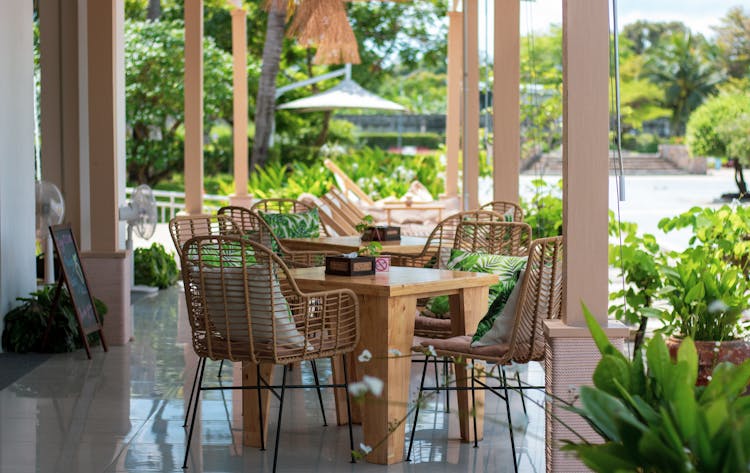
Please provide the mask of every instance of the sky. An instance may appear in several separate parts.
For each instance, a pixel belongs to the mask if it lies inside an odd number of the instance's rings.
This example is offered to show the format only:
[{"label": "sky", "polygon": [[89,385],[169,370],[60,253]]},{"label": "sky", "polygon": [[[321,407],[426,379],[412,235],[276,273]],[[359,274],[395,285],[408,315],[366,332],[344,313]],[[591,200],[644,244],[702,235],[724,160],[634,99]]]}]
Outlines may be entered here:
[{"label": "sky", "polygon": [[[692,29],[705,35],[712,35],[711,26],[718,25],[719,21],[732,6],[744,5],[747,9],[747,0],[618,0],[618,22],[620,27],[638,20],[661,21],[681,21]],[[545,30],[550,23],[562,23],[562,0],[537,0],[522,3],[522,33],[527,23],[525,12],[530,11],[533,24],[535,31]]]},{"label": "sky", "polygon": [[[746,0],[617,0],[619,29],[638,20],[661,21],[681,21],[694,31],[709,36],[714,35],[711,26],[718,25],[720,20],[732,6],[744,6],[746,10],[750,9],[750,2]],[[521,3],[521,34],[524,35],[531,31],[538,32],[545,32],[551,23],[562,24],[562,0],[535,0]],[[483,51],[487,36],[483,33],[486,29],[490,30],[489,48],[492,48],[491,36],[494,0],[479,0],[479,48]],[[486,7],[489,14],[484,14]]]}]

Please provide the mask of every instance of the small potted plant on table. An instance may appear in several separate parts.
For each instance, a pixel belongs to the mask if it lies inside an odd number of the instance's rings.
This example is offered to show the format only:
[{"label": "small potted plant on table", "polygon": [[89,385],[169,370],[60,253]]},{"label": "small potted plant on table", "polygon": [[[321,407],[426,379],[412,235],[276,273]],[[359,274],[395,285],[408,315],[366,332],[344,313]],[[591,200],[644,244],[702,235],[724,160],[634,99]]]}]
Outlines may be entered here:
[{"label": "small potted plant on table", "polygon": [[381,255],[382,245],[376,241],[371,241],[357,251],[360,256],[370,256],[375,258],[375,268],[376,272],[385,272],[389,271],[390,265],[390,255]]}]

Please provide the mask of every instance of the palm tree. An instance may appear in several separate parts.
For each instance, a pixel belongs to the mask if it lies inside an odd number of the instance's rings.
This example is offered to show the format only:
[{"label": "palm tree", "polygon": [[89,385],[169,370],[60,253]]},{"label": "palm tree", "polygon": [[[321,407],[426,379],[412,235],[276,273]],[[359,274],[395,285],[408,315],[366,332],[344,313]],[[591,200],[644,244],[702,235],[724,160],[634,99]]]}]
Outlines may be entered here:
[{"label": "palm tree", "polygon": [[671,110],[672,114],[670,121],[672,136],[684,136],[685,126],[690,115],[714,90],[723,77],[713,58],[714,53],[701,35],[676,31],[664,37],[664,42],[654,46],[647,51],[648,57],[646,68],[649,78],[664,89],[663,106]]},{"label": "palm tree", "polygon": [[256,166],[264,164],[268,155],[269,143],[273,127],[275,110],[276,79],[279,71],[284,34],[287,15],[286,2],[271,2],[268,14],[266,34],[262,58],[262,66],[256,99],[255,132],[250,162],[250,170],[254,171]]}]

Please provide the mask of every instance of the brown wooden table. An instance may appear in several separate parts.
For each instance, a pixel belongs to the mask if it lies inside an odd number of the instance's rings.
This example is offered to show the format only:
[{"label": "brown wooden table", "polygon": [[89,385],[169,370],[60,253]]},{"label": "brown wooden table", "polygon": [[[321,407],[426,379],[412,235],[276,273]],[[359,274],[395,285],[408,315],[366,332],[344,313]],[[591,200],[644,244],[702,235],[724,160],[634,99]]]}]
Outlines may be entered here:
[{"label": "brown wooden table", "polygon": [[[362,242],[361,237],[357,236],[337,236],[335,237],[303,238],[297,238],[281,239],[281,243],[290,250],[324,250],[339,251],[343,253],[355,252],[364,246],[369,242]],[[379,242],[383,245],[383,252],[406,255],[420,253],[428,240],[424,237],[402,236],[400,240],[388,241]]]},{"label": "brown wooden table", "polygon": [[[417,298],[449,294],[453,335],[461,335],[474,330],[488,307],[488,286],[497,282],[497,275],[420,268],[392,267],[389,272],[383,272],[370,276],[349,277],[326,275],[323,267],[292,269],[292,274],[300,288],[305,292],[344,288],[352,289],[358,296],[360,305],[360,341],[355,352],[347,357],[356,364],[356,379],[361,379],[365,375],[374,376],[384,381],[383,394],[378,399],[369,394],[360,408],[365,444],[374,448],[366,458],[369,463],[390,464],[402,461],[404,452],[405,420],[409,398],[411,363],[409,356],[397,357],[389,356],[390,350],[396,349],[405,355],[409,355],[413,342],[414,320]],[[243,403],[245,445],[259,446],[257,396],[249,390],[244,392]],[[461,436],[466,441],[473,441],[470,412],[470,394],[466,391],[457,391]],[[346,422],[345,398],[338,388],[336,401],[339,424]],[[477,391],[478,437],[482,437],[483,392]],[[466,387],[469,379],[465,369],[456,364],[456,385]],[[255,383],[255,366],[247,366],[242,376],[246,383]],[[374,355],[368,363],[356,363],[358,355],[366,348]],[[338,362],[334,364],[334,380],[341,383],[344,379]],[[264,403],[264,419],[268,419],[268,398]],[[270,374],[270,365],[263,367],[264,377]],[[355,412],[351,415],[356,422],[359,414]]]}]

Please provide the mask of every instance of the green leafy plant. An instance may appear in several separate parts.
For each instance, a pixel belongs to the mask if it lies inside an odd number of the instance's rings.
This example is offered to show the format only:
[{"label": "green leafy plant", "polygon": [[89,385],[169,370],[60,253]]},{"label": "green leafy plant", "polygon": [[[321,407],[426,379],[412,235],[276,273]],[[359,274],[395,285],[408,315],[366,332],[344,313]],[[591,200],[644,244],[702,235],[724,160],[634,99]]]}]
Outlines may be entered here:
[{"label": "green leafy plant", "polygon": [[581,415],[604,440],[599,445],[586,442],[567,442],[563,449],[574,452],[592,471],[603,472],[746,472],[750,471],[750,401],[742,395],[750,380],[750,360],[738,365],[723,362],[715,367],[710,383],[705,387],[696,387],[698,359],[694,343],[688,336],[678,350],[676,360],[672,360],[663,338],[658,334],[649,342],[644,359],[640,349],[630,361],[610,343],[602,329],[588,311],[584,308],[587,323],[602,356],[593,374],[594,387],[584,386],[580,388],[580,406],[568,406],[570,410]]},{"label": "green leafy plant", "polygon": [[368,214],[362,217],[361,221],[356,225],[355,224],[355,229],[358,233],[362,234],[369,227],[374,226],[374,220],[373,216]]},{"label": "green leafy plant", "polygon": [[[4,320],[4,330],[2,336],[2,346],[4,351],[23,353],[42,350],[42,342],[48,323],[50,314],[53,309],[56,289],[55,285],[48,285],[32,293],[29,297],[17,299],[21,304],[6,314]],[[79,335],[77,322],[74,309],[67,289],[63,288],[61,292],[44,351],[56,353],[73,351],[83,346]],[[98,299],[94,298],[96,310],[101,318],[107,313],[107,306]],[[89,343],[94,344],[99,342],[99,336],[96,332],[88,335]]]},{"label": "green leafy plant", "polygon": [[162,289],[171,286],[177,281],[179,274],[174,256],[168,253],[160,243],[154,243],[148,248],[139,248],[135,250],[134,255],[135,279],[135,284],[138,284],[158,287]]},{"label": "green leafy plant", "polygon": [[541,238],[562,235],[562,213],[563,209],[562,194],[562,180],[559,180],[556,184],[548,183],[543,179],[535,179],[530,183],[534,188],[535,192],[530,201],[522,200],[521,204],[524,211],[524,221],[532,227],[532,231],[535,238]]},{"label": "green leafy plant", "polygon": [[371,241],[357,251],[358,255],[363,256],[379,256],[382,250],[382,244],[376,241]]},{"label": "green leafy plant", "polygon": [[629,222],[617,222],[614,218],[614,213],[610,211],[610,219],[609,230],[610,236],[616,237],[621,236],[621,244],[609,244],[609,263],[620,271],[620,276],[624,278],[626,286],[609,294],[610,300],[614,302],[609,306],[609,313],[614,315],[618,319],[632,325],[638,325],[635,341],[636,350],[642,343],[649,317],[661,317],[661,311],[652,307],[657,299],[657,293],[662,286],[662,276],[659,270],[660,265],[663,260],[661,249],[653,235],[647,234],[639,236],[637,232],[637,225]]},{"label": "green leafy plant", "polygon": [[688,242],[692,246],[704,246],[721,259],[727,264],[741,270],[746,277],[750,277],[750,261],[747,256],[750,252],[750,208],[737,205],[725,205],[717,209],[695,207],[675,217],[662,219],[658,225],[660,229],[666,232],[687,228],[691,228],[693,235]]},{"label": "green leafy plant", "polygon": [[664,278],[664,285],[660,291],[660,295],[665,298],[671,307],[662,311],[662,320],[666,323],[665,332],[682,336],[689,336],[695,340],[706,341],[720,341],[741,338],[746,331],[746,325],[741,320],[742,311],[748,308],[750,303],[750,294],[747,280],[738,268],[727,265],[723,259],[706,246],[698,246],[677,254],[675,259],[661,268]]}]

